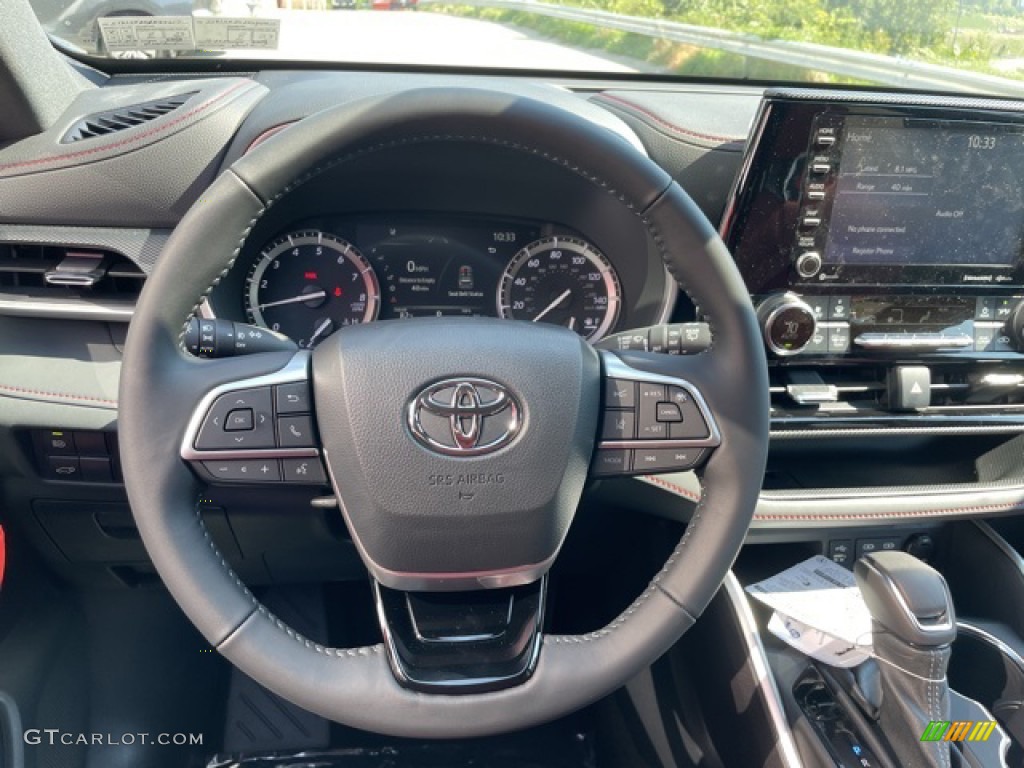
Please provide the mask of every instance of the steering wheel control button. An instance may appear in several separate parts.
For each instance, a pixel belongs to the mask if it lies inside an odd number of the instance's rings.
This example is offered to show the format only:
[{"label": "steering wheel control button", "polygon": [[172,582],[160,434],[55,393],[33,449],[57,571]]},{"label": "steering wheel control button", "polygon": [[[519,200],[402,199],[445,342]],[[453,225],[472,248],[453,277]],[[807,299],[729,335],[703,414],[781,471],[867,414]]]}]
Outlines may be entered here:
[{"label": "steering wheel control button", "polygon": [[633,451],[626,449],[602,449],[597,451],[593,464],[593,474],[600,476],[609,476],[629,474],[632,467]]},{"label": "steering wheel control button", "polygon": [[302,448],[315,446],[312,419],[309,415],[278,417],[278,445],[283,448]]},{"label": "steering wheel control button", "polygon": [[638,399],[639,403],[638,412],[637,437],[641,440],[664,439],[668,437],[668,426],[658,420],[658,404],[666,400],[666,390],[663,385],[644,382],[639,382],[638,387]]},{"label": "steering wheel control button", "polygon": [[312,412],[312,397],[308,382],[295,382],[275,387],[276,409],[279,415]]},{"label": "steering wheel control button", "polygon": [[254,418],[253,410],[249,408],[232,410],[228,413],[225,426],[225,431],[248,431],[254,428]]},{"label": "steering wheel control button", "polygon": [[209,474],[218,481],[254,483],[271,482],[277,482],[281,480],[281,472],[277,459],[265,459],[263,460],[235,460],[207,461],[202,463]]},{"label": "steering wheel control button", "polygon": [[657,421],[665,423],[675,423],[683,421],[683,416],[677,404],[670,402],[661,402],[657,404],[656,416]]},{"label": "steering wheel control button", "polygon": [[283,482],[291,483],[314,484],[323,485],[327,483],[326,475],[322,465],[317,458],[292,458],[281,460]]},{"label": "steering wheel control button", "polygon": [[694,468],[702,458],[704,451],[700,449],[679,449],[666,448],[662,449],[637,450],[635,453],[634,466],[634,473],[653,473],[673,471],[684,471]]},{"label": "steering wheel control button", "polygon": [[676,440],[703,439],[709,436],[710,432],[698,406],[694,401],[692,396],[683,387],[670,386],[668,390],[668,401],[677,408],[682,418],[669,426],[669,435],[671,439]]},{"label": "steering wheel control button", "polygon": [[635,414],[631,411],[609,411],[604,414],[604,420],[602,432],[602,439],[615,441],[633,439],[635,435]]},{"label": "steering wheel control button", "polygon": [[[234,450],[267,449],[275,447],[272,413],[272,394],[270,386],[247,389],[242,389],[223,394],[216,399],[205,417],[195,445],[196,450]],[[247,410],[252,413],[252,428],[246,431],[232,431],[230,415]]]},{"label": "steering wheel control button", "polygon": [[80,460],[78,457],[56,456],[51,456],[47,460],[48,477],[53,480],[72,481],[77,481],[81,479],[81,473]]},{"label": "steering wheel control button", "polygon": [[636,386],[634,382],[614,379],[606,380],[605,401],[607,408],[634,408],[636,404]]}]

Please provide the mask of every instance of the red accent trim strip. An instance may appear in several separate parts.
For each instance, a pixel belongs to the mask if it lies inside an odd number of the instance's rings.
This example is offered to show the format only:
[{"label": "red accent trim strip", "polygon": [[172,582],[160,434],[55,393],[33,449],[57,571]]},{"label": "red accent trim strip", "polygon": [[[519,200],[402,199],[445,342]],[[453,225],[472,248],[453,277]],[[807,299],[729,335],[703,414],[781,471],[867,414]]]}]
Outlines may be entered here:
[{"label": "red accent trim strip", "polygon": [[26,167],[54,162],[61,162],[92,154],[105,152],[135,143],[170,129],[212,106],[243,87],[252,85],[251,81],[243,81],[233,86],[224,92],[163,124],[120,141],[64,154],[48,156],[20,162],[0,165],[0,173],[9,169]]},{"label": "red accent trim strip", "polygon": [[247,154],[261,144],[299,121],[295,120],[279,124],[266,130],[255,138],[248,146],[243,154]]},{"label": "red accent trim strip", "polygon": [[732,142],[745,142],[747,137],[728,136],[711,134],[698,132],[675,124],[668,121],[649,109],[616,95],[605,93],[597,94],[596,99],[610,101],[640,113],[659,124],[681,134],[708,141],[727,143]]},{"label": "red accent trim strip", "polygon": [[[776,521],[783,522],[803,521],[810,522],[848,521],[929,517],[960,514],[970,514],[1007,511],[1024,507],[1024,500],[1010,501],[997,504],[889,512],[842,513],[838,514],[788,513],[771,514],[755,513],[754,520],[768,522]],[[699,502],[700,498],[687,489],[655,476],[648,476],[643,479],[653,484],[662,486],[675,494],[694,502]]]},{"label": "red accent trim strip", "polygon": [[0,525],[0,587],[2,587],[5,570],[6,552],[5,537],[3,528]]},{"label": "red accent trim strip", "polygon": [[656,476],[647,476],[643,478],[650,483],[663,486],[674,493],[690,500],[696,503],[700,501],[700,496],[693,493],[689,490]]},{"label": "red accent trim strip", "polygon": [[32,395],[57,400],[76,400],[107,404],[116,408],[119,403],[115,400],[75,394],[51,392],[0,384],[0,395],[8,392],[11,396],[26,395]]}]

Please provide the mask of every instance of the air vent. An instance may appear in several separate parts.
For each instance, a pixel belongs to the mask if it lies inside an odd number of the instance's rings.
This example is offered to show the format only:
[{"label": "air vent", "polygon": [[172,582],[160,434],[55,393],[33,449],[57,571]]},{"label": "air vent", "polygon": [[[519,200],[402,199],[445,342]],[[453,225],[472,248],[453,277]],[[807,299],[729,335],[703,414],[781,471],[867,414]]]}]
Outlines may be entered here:
[{"label": "air vent", "polygon": [[803,368],[774,368],[771,372],[771,391],[772,412],[774,417],[841,416],[853,416],[858,412],[885,410],[886,390],[886,371],[884,366],[846,366]]},{"label": "air vent", "polygon": [[170,113],[184,105],[196,92],[191,92],[162,99],[147,102],[132,106],[91,115],[80,120],[72,126],[62,139],[60,143],[70,143],[95,138],[131,128],[150,121]]},{"label": "air vent", "polygon": [[868,417],[898,414],[959,415],[1024,413],[1024,369],[1018,366],[937,364],[929,366],[931,382],[927,407],[910,412],[895,410],[890,391],[894,377],[892,365],[881,364],[875,365],[842,365],[807,368],[777,367],[771,371],[771,391],[772,414],[777,423],[790,419],[803,422],[809,418],[821,420],[852,417]]},{"label": "air vent", "polygon": [[0,243],[0,314],[31,316],[75,317],[128,322],[146,275],[133,262],[115,252],[66,246],[49,246]]}]

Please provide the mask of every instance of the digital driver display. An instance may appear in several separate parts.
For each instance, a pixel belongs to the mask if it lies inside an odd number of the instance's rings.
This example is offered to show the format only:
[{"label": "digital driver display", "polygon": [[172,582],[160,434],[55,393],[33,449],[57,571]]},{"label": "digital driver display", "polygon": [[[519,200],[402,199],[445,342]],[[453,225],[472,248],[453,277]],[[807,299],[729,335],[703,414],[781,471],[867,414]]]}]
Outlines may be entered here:
[{"label": "digital driver display", "polygon": [[829,265],[890,266],[939,266],[1010,267],[1018,263],[1024,234],[1024,133],[1021,126],[892,118],[851,117],[846,120],[824,260]]}]

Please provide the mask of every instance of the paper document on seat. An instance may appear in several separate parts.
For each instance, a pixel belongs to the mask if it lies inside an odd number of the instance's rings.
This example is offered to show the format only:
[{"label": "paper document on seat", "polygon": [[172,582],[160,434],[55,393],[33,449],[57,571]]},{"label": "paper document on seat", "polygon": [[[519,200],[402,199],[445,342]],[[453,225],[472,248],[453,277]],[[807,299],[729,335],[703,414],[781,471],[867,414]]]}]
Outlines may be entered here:
[{"label": "paper document on seat", "polygon": [[817,555],[761,582],[745,587],[748,594],[784,615],[832,636],[860,646],[871,646],[871,618],[852,573],[843,567],[822,556]]},{"label": "paper document on seat", "polygon": [[840,639],[774,611],[767,627],[771,633],[805,655],[832,666],[846,668],[857,666],[870,657],[870,648]]}]

